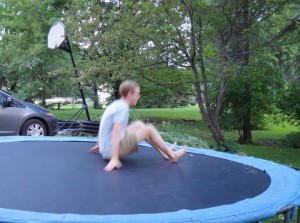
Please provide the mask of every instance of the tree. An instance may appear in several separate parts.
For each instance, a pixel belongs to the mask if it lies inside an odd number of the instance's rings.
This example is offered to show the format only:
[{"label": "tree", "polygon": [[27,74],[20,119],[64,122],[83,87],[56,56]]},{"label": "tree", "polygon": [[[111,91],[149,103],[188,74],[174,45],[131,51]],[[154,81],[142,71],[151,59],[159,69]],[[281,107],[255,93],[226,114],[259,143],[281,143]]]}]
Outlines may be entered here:
[{"label": "tree", "polygon": [[282,10],[281,10],[279,15],[277,15],[273,22],[280,28],[269,42],[276,54],[275,55],[278,66],[282,74],[283,88],[279,89],[281,90],[276,105],[280,112],[279,115],[276,115],[279,121],[288,121],[293,124],[299,127],[300,123],[300,103],[299,96],[300,90],[299,86],[300,78],[300,47],[299,40],[300,30],[299,26],[300,22],[300,15],[299,13],[300,7],[297,1],[290,1],[288,5]]},{"label": "tree", "polygon": [[[221,146],[225,141],[221,129],[227,126],[240,131],[240,142],[252,142],[252,129],[262,120],[265,114],[271,114],[275,109],[275,103],[285,88],[295,90],[291,83],[299,78],[299,8],[298,0],[283,1],[279,0],[262,1],[240,0],[185,0],[167,1],[161,0],[139,1],[90,1],[72,0],[59,1],[47,0],[36,2],[32,8],[33,0],[11,1],[5,0],[4,7],[5,14],[1,27],[5,27],[6,32],[0,41],[1,61],[0,70],[0,84],[11,90],[23,95],[27,98],[44,97],[58,93],[63,95],[68,87],[79,80],[85,85],[90,92],[94,92],[97,102],[97,89],[105,89],[112,93],[114,98],[118,97],[118,86],[121,81],[128,78],[138,79],[142,86],[142,91],[146,96],[142,97],[141,106],[149,107],[156,106],[176,106],[188,103],[189,97],[196,97],[198,106],[204,121],[211,131],[215,141]],[[46,36],[51,25],[62,17],[66,25],[77,63],[79,77],[72,78],[73,70],[69,68],[69,58],[61,53],[46,50]],[[225,124],[223,120],[230,120],[229,125]],[[39,18],[38,23],[34,18]],[[278,107],[282,108],[279,102]]]},{"label": "tree", "polygon": [[[85,83],[93,82],[100,87],[103,86],[112,90],[114,99],[118,97],[118,86],[121,81],[128,78],[136,78],[143,86],[142,91],[147,93],[151,92],[151,97],[143,97],[139,104],[149,107],[156,106],[174,106],[179,105],[178,101],[168,99],[177,97],[178,91],[173,90],[180,88],[180,93],[188,89],[177,84],[171,86],[163,84],[165,80],[169,81],[175,73],[177,77],[181,75],[182,79],[187,72],[176,69],[167,69],[160,65],[165,62],[160,61],[151,65],[145,63],[146,59],[144,48],[147,43],[148,39],[143,39],[143,35],[147,35],[147,29],[143,30],[149,16],[139,22],[136,15],[138,11],[139,2],[125,2],[118,3],[98,1],[83,2],[81,1],[74,1],[72,8],[68,13],[66,21],[68,26],[72,27],[71,32],[75,38],[78,45],[78,51],[82,55],[79,61],[79,66],[82,72]],[[156,75],[156,82],[152,79],[154,72]],[[169,86],[169,91],[163,92],[167,86]],[[139,33],[134,31],[139,29]],[[152,85],[147,82],[151,81]]]},{"label": "tree", "polygon": [[292,124],[297,126],[300,127],[300,100],[299,93],[300,95],[300,90],[299,79],[297,84],[297,82],[295,82],[288,87],[284,93],[283,93],[278,101],[277,105],[278,107],[281,111],[281,115],[279,116],[281,121],[285,121],[287,120]]},{"label": "tree", "polygon": [[[214,46],[217,39],[215,30],[210,27],[209,19],[202,19],[207,17],[211,18],[211,8],[202,1],[185,1],[133,1],[119,1],[117,5],[93,1],[83,3],[79,1],[74,5],[75,9],[68,17],[67,21],[72,22],[74,26],[73,33],[78,35],[76,39],[77,43],[85,43],[86,48],[81,48],[84,54],[83,66],[86,62],[85,78],[102,80],[104,84],[109,84],[127,77],[134,77],[142,82],[149,82],[141,86],[152,85],[156,87],[156,92],[160,88],[165,91],[158,91],[162,94],[158,98],[170,98],[171,93],[186,96],[195,94],[202,117],[211,130],[214,138],[219,145],[224,141],[219,124],[219,120],[226,83],[228,78],[225,63],[216,67],[216,61],[220,61],[221,53]],[[210,96],[210,84],[215,78],[219,80],[219,92],[215,98]],[[191,89],[196,89],[192,94]]]},{"label": "tree", "polygon": [[78,68],[80,72],[82,82],[93,87],[95,98],[95,105],[98,100],[97,93],[99,89],[103,90],[113,88],[114,95],[116,96],[118,83],[123,79],[119,78],[122,76],[128,77],[126,65],[131,60],[126,55],[128,50],[126,48],[122,39],[121,34],[114,25],[113,19],[116,15],[118,10],[115,3],[100,1],[78,1],[74,0],[72,5],[69,11],[66,12],[65,20],[66,24],[69,29],[69,34],[73,37],[74,43],[75,41],[74,48],[78,56]]},{"label": "tree", "polygon": [[[215,21],[211,16],[210,6],[203,1],[185,1],[163,1],[157,4],[155,2],[152,6],[151,17],[147,19],[153,23],[148,25],[149,29],[147,41],[153,42],[153,47],[149,47],[145,54],[151,54],[148,58],[160,59],[166,65],[172,65],[176,67],[190,72],[191,76],[186,76],[186,80],[180,80],[174,81],[177,85],[181,83],[189,84],[194,87],[199,109],[205,122],[211,131],[214,139],[218,144],[222,144],[224,141],[219,122],[219,117],[221,110],[224,93],[228,77],[225,64],[216,65],[216,61],[220,61],[221,53],[215,46],[214,41],[218,41],[217,34],[217,30],[213,27]],[[213,80],[217,79],[219,83],[218,93],[213,96],[211,95],[210,86]],[[149,6],[145,6],[148,10],[141,10],[141,17],[149,13]]]},{"label": "tree", "polygon": [[1,71],[2,83],[8,90],[16,93],[22,98],[29,100],[42,99],[44,107],[45,105],[45,98],[54,95],[62,94],[66,93],[68,88],[66,86],[72,84],[68,76],[71,72],[66,69],[62,70],[65,58],[64,56],[59,56],[54,52],[47,49],[47,34],[52,24],[62,15],[63,7],[68,1],[37,1],[25,0],[19,1],[11,0],[3,0],[3,11],[5,15],[2,24],[5,29],[5,34],[0,42],[1,64]]},{"label": "tree", "polygon": [[284,71],[278,56],[282,48],[286,46],[287,42],[283,41],[285,37],[296,31],[297,13],[296,1],[271,1],[265,2],[232,0],[234,1],[223,1],[221,5],[223,13],[228,21],[226,26],[230,36],[227,47],[229,58],[235,63],[237,68],[234,76],[232,77],[226,93],[224,111],[222,118],[222,124],[228,123],[234,128],[240,130],[240,135],[239,142],[246,143],[252,141],[252,130],[263,118],[265,114],[272,114],[276,99],[284,83],[282,78]]}]

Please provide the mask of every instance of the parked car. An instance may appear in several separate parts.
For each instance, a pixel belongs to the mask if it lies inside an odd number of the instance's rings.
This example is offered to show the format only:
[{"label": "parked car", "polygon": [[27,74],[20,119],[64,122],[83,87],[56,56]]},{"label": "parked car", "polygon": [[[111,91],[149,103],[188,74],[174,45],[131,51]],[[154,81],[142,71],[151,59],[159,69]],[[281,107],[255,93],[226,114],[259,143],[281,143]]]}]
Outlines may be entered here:
[{"label": "parked car", "polygon": [[44,108],[28,102],[26,102],[11,95],[4,91],[0,90],[0,136],[16,135],[35,136],[52,136],[56,134],[58,130],[57,127],[57,120],[53,114],[49,111]]}]

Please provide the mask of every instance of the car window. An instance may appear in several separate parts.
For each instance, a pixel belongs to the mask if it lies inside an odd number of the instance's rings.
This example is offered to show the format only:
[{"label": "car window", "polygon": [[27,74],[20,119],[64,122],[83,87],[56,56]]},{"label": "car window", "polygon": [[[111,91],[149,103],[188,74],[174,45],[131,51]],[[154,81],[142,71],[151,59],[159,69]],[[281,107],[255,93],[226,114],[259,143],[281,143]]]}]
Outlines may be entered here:
[{"label": "car window", "polygon": [[[10,107],[24,107],[24,105],[23,105],[17,101],[15,99],[11,98],[11,102],[9,106]],[[6,102],[7,104],[7,99],[8,97],[0,92],[0,106],[4,106],[5,104]]]},{"label": "car window", "polygon": [[17,101],[13,99],[12,100],[10,106],[11,107],[24,107],[24,105],[23,105]]}]

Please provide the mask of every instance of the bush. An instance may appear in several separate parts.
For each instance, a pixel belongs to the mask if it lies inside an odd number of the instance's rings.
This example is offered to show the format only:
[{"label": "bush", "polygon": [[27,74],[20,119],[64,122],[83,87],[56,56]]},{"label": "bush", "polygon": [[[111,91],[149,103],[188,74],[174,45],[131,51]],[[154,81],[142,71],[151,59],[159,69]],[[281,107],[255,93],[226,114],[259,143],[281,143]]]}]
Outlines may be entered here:
[{"label": "bush", "polygon": [[236,153],[240,150],[239,144],[232,142],[223,142],[222,144],[216,147],[217,152],[218,151],[231,153],[235,154]]},{"label": "bush", "polygon": [[[277,105],[277,106],[281,111],[283,113],[280,118],[282,120],[286,121],[286,119],[292,124],[297,126],[300,127],[300,96],[299,98],[300,90],[300,86],[298,80],[295,80],[282,95],[279,99]],[[298,147],[299,149],[299,143],[298,145],[297,149]]]},{"label": "bush", "polygon": [[164,140],[168,142],[172,143],[176,141],[178,145],[186,145],[190,147],[198,148],[202,148],[209,149],[209,146],[207,142],[202,140],[201,138],[187,134],[182,131],[182,126],[178,124],[176,125],[172,124],[168,122],[163,122],[160,127],[159,131]]},{"label": "bush", "polygon": [[165,141],[170,142],[170,143],[177,142],[178,145],[186,145],[190,147],[198,148],[202,148],[209,149],[208,143],[194,136],[190,136],[186,134],[177,134],[173,132],[160,132]]},{"label": "bush", "polygon": [[291,133],[286,136],[285,143],[286,143],[288,147],[295,148],[296,148],[300,149],[300,132],[293,132]]}]

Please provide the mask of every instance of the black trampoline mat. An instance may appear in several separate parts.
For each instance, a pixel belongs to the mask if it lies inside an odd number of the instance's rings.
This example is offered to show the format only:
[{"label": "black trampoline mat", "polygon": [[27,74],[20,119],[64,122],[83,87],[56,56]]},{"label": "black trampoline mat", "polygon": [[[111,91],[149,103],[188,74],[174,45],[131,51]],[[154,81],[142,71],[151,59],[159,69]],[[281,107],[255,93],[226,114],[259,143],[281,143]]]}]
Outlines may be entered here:
[{"label": "black trampoline mat", "polygon": [[264,172],[252,167],[223,159],[203,155],[188,153],[176,164],[163,160],[153,148],[140,147],[138,153],[133,154],[122,161],[124,168],[108,173],[102,170],[108,162],[102,160],[100,155],[87,152],[95,144],[91,142],[42,142],[17,142],[0,144],[0,208],[4,208],[37,212],[89,214],[103,215],[152,213],[171,212],[183,209],[194,210],[229,204],[257,196],[266,190],[270,184],[270,177]]}]

